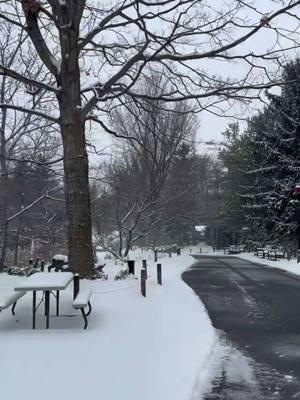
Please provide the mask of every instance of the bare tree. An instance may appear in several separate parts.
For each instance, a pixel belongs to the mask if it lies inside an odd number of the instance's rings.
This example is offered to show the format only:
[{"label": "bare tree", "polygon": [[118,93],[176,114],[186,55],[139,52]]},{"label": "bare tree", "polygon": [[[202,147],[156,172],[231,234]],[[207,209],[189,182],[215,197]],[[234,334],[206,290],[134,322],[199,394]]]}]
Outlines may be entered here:
[{"label": "bare tree", "polygon": [[[193,106],[190,102],[168,103],[158,99],[154,100],[142,99],[137,102],[127,99],[125,108],[113,110],[111,117],[111,123],[115,131],[125,137],[130,137],[121,148],[117,158],[108,168],[106,179],[108,193],[95,206],[96,215],[110,224],[111,230],[118,231],[118,256],[126,257],[131,247],[141,239],[158,229],[161,224],[165,209],[171,199],[162,198],[161,194],[168,176],[174,157],[185,140],[192,140],[198,126],[196,116],[193,112]],[[168,90],[168,82],[157,74],[153,74],[151,79],[141,83],[145,88],[147,93],[159,98],[160,94]],[[100,243],[106,248],[110,248],[105,242],[105,234],[98,228]],[[172,198],[177,197],[187,190],[186,186],[179,189],[176,193],[172,193]]]},{"label": "bare tree", "polygon": [[[20,159],[20,153],[24,154],[26,148],[28,149],[27,153],[34,159],[34,155],[29,150],[31,139],[35,138],[39,135],[44,138],[45,136],[54,131],[48,121],[41,120],[40,116],[29,113],[25,114],[13,109],[8,109],[4,108],[1,113],[0,130],[0,236],[0,271],[4,265],[8,238],[8,225],[9,217],[8,212],[9,190],[9,176],[12,172],[15,162]],[[4,21],[1,25],[0,46],[0,62],[8,68],[14,67],[16,70],[23,61],[26,63],[26,72],[27,76],[32,78],[41,77],[41,71],[39,67],[36,63],[37,59],[37,55],[28,48],[27,55],[22,53],[21,48],[26,40],[26,33],[22,31],[19,35],[8,22]],[[22,87],[22,83],[6,75],[0,77],[0,102],[4,104],[8,104],[14,99],[24,95],[24,91]],[[27,104],[28,108],[34,111],[39,103],[45,102],[44,92],[33,90],[27,85],[26,92]]]},{"label": "bare tree", "polygon": [[[32,111],[14,102],[1,104],[2,109],[15,109],[41,116],[60,125],[64,148],[64,162],[66,199],[69,222],[68,234],[69,240],[69,258],[71,267],[84,275],[92,274],[93,262],[91,239],[91,222],[88,177],[88,161],[86,149],[85,126],[87,121],[94,121],[102,128],[118,136],[118,134],[107,126],[105,117],[116,105],[124,102],[125,95],[135,100],[143,98],[157,99],[136,85],[142,75],[147,75],[150,67],[168,75],[170,86],[169,92],[159,96],[165,102],[193,98],[198,101],[199,111],[211,107],[211,112],[220,113],[220,101],[236,99],[248,100],[259,97],[259,91],[278,82],[273,73],[274,62],[280,65],[283,48],[288,49],[298,46],[297,28],[300,1],[292,0],[275,1],[267,0],[262,6],[259,1],[239,0],[225,1],[219,6],[212,0],[164,0],[160,1],[130,0],[97,3],[83,0],[9,0],[1,3],[0,18],[14,25],[18,30],[27,32],[45,68],[53,79],[54,83],[44,82],[40,79],[30,79],[26,74],[0,64],[0,73],[36,88],[46,90],[56,98],[59,110],[59,116],[46,113],[39,109]],[[262,32],[269,33],[267,46],[259,52],[244,50],[243,43]],[[225,60],[242,64],[241,73],[232,76],[218,77]],[[283,15],[288,21],[285,27],[279,26]]]}]

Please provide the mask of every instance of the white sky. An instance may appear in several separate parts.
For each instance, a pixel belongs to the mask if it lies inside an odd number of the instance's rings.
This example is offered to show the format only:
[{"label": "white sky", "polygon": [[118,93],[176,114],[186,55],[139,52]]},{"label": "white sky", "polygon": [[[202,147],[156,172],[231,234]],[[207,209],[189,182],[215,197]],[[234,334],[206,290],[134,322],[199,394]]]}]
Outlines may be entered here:
[{"label": "white sky", "polygon": [[[233,118],[227,117],[219,117],[206,112],[199,113],[200,126],[196,140],[198,142],[214,140],[219,143],[222,139],[222,133],[226,128],[229,122],[233,122]],[[275,32],[265,27],[257,34],[233,52],[237,54],[252,52],[258,53],[273,48],[276,41],[276,36]],[[281,2],[269,0],[254,0],[252,4],[258,6],[259,10],[263,12],[268,11],[274,11],[278,6],[282,6]],[[236,76],[243,75],[244,71],[240,64],[236,63],[223,63],[222,68],[222,73],[224,76],[233,74]],[[109,134],[99,132],[99,134],[93,133],[93,142],[99,149],[113,144],[112,139]],[[290,17],[281,17],[276,20],[275,25],[289,29],[296,28],[296,22],[292,27]],[[228,115],[233,115],[246,117],[250,114],[244,110],[241,112],[240,106],[234,106]],[[204,68],[209,68],[213,70],[216,64],[213,60],[204,64]],[[209,147],[202,145],[198,145],[198,150],[203,153],[208,151]],[[297,53],[294,49],[286,56],[290,59],[295,58]],[[248,106],[253,108],[252,114],[261,106],[257,103]],[[224,0],[217,0],[213,5],[217,8],[218,4],[222,5],[226,4]],[[249,19],[255,18],[255,22],[258,17],[256,14],[252,15],[248,14]],[[281,42],[284,47],[291,44]],[[219,63],[217,68],[220,68]],[[218,75],[221,72],[217,71]]]}]

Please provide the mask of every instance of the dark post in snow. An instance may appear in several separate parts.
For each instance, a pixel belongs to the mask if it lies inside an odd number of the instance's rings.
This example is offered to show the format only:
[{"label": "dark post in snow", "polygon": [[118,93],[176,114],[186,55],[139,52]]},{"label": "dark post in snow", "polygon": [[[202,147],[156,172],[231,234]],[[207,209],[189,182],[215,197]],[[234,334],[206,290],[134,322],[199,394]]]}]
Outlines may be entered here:
[{"label": "dark post in snow", "polygon": [[141,272],[141,293],[145,298],[146,296],[146,282],[147,276],[146,278],[147,271],[144,269],[142,269]]},{"label": "dark post in snow", "polygon": [[176,252],[178,257],[179,256],[181,255],[181,249],[182,248],[178,247]]},{"label": "dark post in snow", "polygon": [[200,253],[202,253],[202,248],[200,248]]},{"label": "dark post in snow", "polygon": [[172,249],[169,249],[169,257],[172,257]]},{"label": "dark post in snow", "polygon": [[33,266],[34,269],[37,269],[38,268],[39,260],[40,260],[39,257],[37,257]]},{"label": "dark post in snow", "polygon": [[159,264],[157,264],[157,281],[159,285],[162,285],[162,266],[159,262]]},{"label": "dark post in snow", "polygon": [[42,273],[43,271],[44,273],[45,266],[45,262],[43,259],[41,262],[41,269],[40,267]]},{"label": "dark post in snow", "polygon": [[142,262],[143,268],[146,272],[146,280],[148,278],[147,269],[147,260],[143,259]]},{"label": "dark post in snow", "polygon": [[133,274],[134,276],[135,272],[135,261],[133,260],[128,260],[128,270],[129,274]]},{"label": "dark post in snow", "polygon": [[79,274],[74,274],[73,281],[73,299],[75,299],[79,291],[80,287],[80,279],[79,281],[80,277]]},{"label": "dark post in snow", "polygon": [[154,261],[157,262],[158,256],[158,252],[156,248],[154,251]]}]

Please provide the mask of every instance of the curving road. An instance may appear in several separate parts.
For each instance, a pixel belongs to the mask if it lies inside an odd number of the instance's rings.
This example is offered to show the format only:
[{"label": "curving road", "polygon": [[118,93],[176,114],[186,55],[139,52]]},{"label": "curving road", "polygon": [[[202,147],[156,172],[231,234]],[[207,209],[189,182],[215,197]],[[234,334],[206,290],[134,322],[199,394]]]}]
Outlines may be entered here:
[{"label": "curving road", "polygon": [[204,399],[209,400],[295,400],[300,399],[300,277],[275,268],[267,267],[234,257],[219,257],[199,256],[191,268],[183,274],[183,280],[191,287],[204,303],[214,326],[219,330],[221,341],[220,360],[215,361],[217,374],[212,390]]}]

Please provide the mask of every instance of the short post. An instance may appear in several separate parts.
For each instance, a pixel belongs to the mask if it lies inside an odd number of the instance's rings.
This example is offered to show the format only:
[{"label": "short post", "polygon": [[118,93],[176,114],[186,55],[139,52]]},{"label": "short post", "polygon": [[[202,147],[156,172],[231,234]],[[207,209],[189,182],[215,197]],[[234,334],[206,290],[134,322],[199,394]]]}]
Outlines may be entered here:
[{"label": "short post", "polygon": [[141,293],[145,298],[146,296],[146,287],[147,271],[144,269],[142,269],[141,272]]},{"label": "short post", "polygon": [[192,253],[192,249],[190,247],[190,253]]},{"label": "short post", "polygon": [[169,249],[169,257],[172,257],[172,251],[173,250]]},{"label": "short post", "polygon": [[155,248],[154,253],[154,261],[157,262],[158,256],[158,252]]},{"label": "short post", "polygon": [[142,262],[143,268],[146,272],[146,280],[148,278],[147,267],[147,260],[143,259]]},{"label": "short post", "polygon": [[127,261],[128,265],[128,272],[129,274],[133,274],[134,276],[135,272],[135,261],[133,260],[129,260]]},{"label": "short post", "polygon": [[176,252],[178,257],[179,256],[181,255],[181,248],[178,247]]},{"label": "short post", "polygon": [[43,259],[41,262],[41,272],[44,272],[45,266],[45,262]]},{"label": "short post", "polygon": [[79,274],[74,274],[73,281],[73,299],[75,300],[76,297],[79,291],[80,285],[80,278]]},{"label": "short post", "polygon": [[200,246],[200,253],[202,253],[202,248]]},{"label": "short post", "polygon": [[157,265],[157,281],[159,285],[162,285],[162,266],[159,262]]}]

